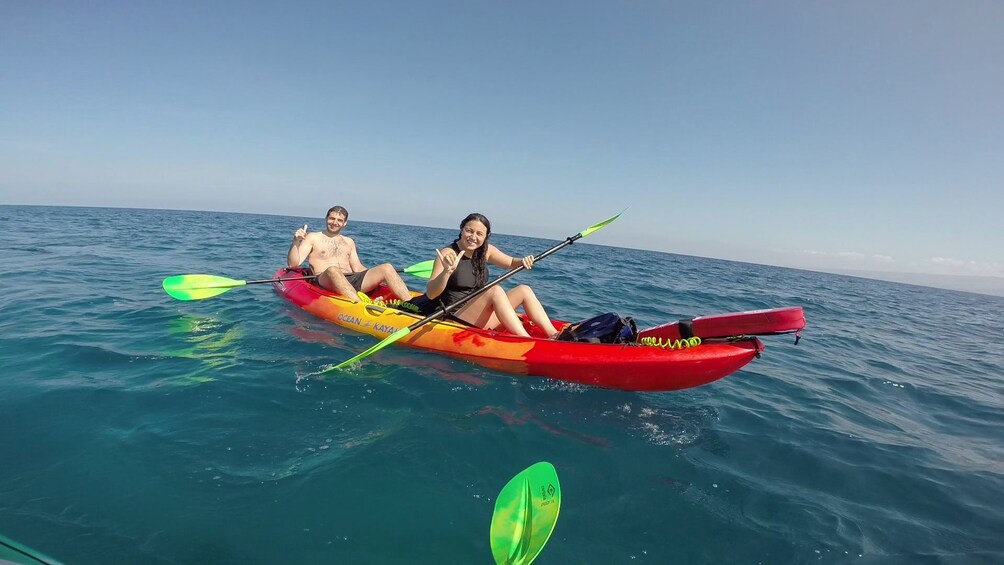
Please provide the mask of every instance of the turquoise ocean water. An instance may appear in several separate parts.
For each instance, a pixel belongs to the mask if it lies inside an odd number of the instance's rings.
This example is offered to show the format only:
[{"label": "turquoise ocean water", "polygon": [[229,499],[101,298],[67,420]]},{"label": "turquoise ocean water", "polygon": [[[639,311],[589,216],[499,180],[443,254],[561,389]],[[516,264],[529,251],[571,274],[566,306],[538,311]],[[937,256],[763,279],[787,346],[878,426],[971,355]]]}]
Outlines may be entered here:
[{"label": "turquoise ocean water", "polygon": [[[203,272],[241,279],[267,279],[282,264],[292,232],[305,222],[319,228],[320,219],[204,212],[0,206],[0,533],[71,564],[266,563],[491,563],[488,533],[495,497],[510,477],[537,460],[551,461],[560,476],[564,500],[555,533],[536,563],[1004,563],[1004,298],[749,264],[577,243],[514,280],[531,284],[554,316],[573,320],[609,310],[636,317],[642,327],[702,314],[803,305],[809,325],[798,347],[789,336],[767,337],[764,357],[711,386],[671,393],[631,393],[511,376],[436,355],[395,347],[382,351],[344,378],[304,379],[300,376],[353,355],[376,341],[337,328],[289,305],[266,285],[248,286],[199,302],[174,302],[158,286],[166,275]],[[390,260],[400,267],[424,260],[456,231],[353,221],[348,228],[368,265]],[[494,242],[513,254],[538,253],[555,242],[494,234]],[[570,235],[606,216],[601,212],[568,229]]]}]

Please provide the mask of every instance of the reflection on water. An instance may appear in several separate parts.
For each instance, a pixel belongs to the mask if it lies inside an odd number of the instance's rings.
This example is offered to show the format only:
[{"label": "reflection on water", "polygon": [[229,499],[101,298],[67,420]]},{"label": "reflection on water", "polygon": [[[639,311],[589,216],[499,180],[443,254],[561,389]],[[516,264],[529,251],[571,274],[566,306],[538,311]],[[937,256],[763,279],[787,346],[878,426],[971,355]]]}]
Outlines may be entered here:
[{"label": "reflection on water", "polygon": [[183,347],[169,347],[162,350],[162,354],[169,357],[192,359],[200,362],[200,368],[195,371],[160,380],[158,384],[170,384],[182,386],[214,381],[213,373],[223,368],[235,365],[238,360],[240,343],[244,333],[240,325],[234,325],[229,327],[218,318],[188,314],[183,314],[168,321],[167,332],[171,343],[185,343]]},{"label": "reflection on water", "polygon": [[533,413],[527,407],[521,407],[516,411],[511,411],[499,406],[486,406],[469,416],[480,416],[493,415],[499,417],[507,426],[526,425],[532,425],[548,433],[600,447],[608,447],[611,442],[605,438],[582,433],[570,428],[552,423]]}]

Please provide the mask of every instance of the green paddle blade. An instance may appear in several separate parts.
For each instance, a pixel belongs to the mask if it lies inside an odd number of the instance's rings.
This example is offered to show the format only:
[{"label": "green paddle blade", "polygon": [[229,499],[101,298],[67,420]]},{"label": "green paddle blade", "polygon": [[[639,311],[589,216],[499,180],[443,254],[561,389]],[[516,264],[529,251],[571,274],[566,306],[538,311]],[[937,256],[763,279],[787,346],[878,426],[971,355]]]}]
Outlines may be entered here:
[{"label": "green paddle blade", "polygon": [[417,263],[402,270],[401,272],[421,278],[430,278],[434,265],[434,260],[430,260],[418,263]]},{"label": "green paddle blade", "polygon": [[554,466],[547,462],[538,462],[516,475],[503,487],[497,499],[490,529],[490,540],[493,557],[498,565],[527,565],[533,562],[548,540],[555,526],[560,508],[560,487]]},{"label": "green paddle blade", "polygon": [[616,220],[626,209],[621,212],[599,223],[589,227],[584,230],[578,234],[582,237],[585,237],[594,232],[602,228]]},{"label": "green paddle blade", "polygon": [[236,280],[218,276],[202,274],[175,275],[164,279],[162,285],[166,293],[178,300],[188,301],[209,298],[223,293],[235,287],[242,286],[248,283],[243,280]]}]

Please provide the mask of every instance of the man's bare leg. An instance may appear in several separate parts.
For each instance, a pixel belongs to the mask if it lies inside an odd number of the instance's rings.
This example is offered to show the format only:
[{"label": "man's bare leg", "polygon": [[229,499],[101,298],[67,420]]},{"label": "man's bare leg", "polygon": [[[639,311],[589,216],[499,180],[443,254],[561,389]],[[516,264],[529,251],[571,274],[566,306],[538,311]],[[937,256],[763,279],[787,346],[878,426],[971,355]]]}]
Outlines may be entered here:
[{"label": "man's bare leg", "polygon": [[356,291],[343,274],[336,267],[330,267],[318,276],[318,280],[319,286],[336,292],[352,302],[358,302],[359,300]]},{"label": "man's bare leg", "polygon": [[360,288],[365,292],[370,292],[384,281],[397,297],[403,301],[411,300],[411,294],[404,282],[390,263],[385,263],[367,270]]}]

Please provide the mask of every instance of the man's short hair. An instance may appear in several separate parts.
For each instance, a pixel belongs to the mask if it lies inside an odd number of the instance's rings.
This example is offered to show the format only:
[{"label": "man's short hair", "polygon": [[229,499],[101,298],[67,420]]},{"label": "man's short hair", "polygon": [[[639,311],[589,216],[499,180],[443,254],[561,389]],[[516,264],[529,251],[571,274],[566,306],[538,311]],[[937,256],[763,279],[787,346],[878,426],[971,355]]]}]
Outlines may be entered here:
[{"label": "man's short hair", "polygon": [[347,221],[349,215],[347,209],[341,206],[332,206],[327,212],[325,216],[326,217],[330,215],[334,212],[334,213],[338,213],[344,215]]}]

